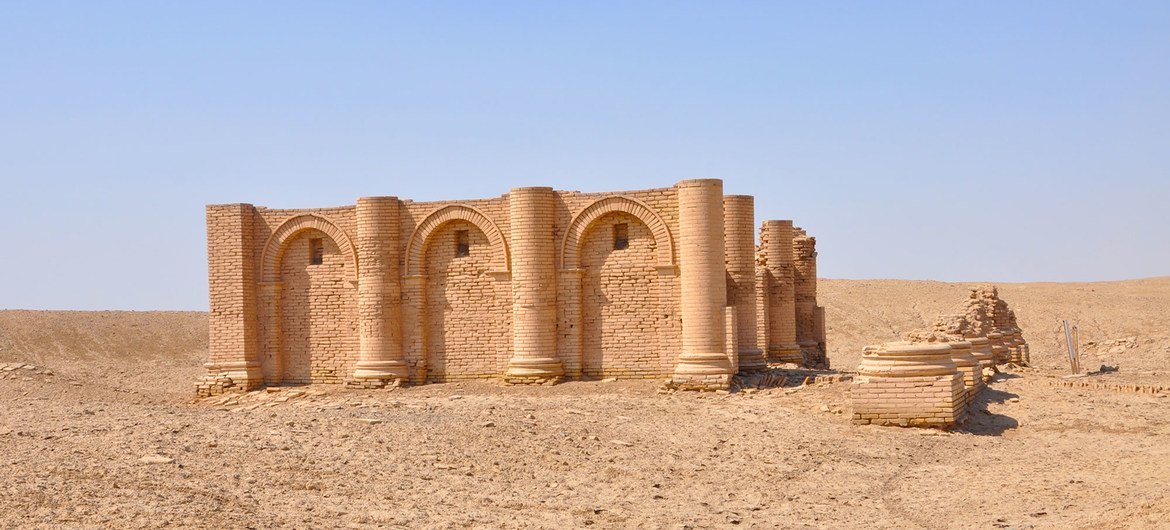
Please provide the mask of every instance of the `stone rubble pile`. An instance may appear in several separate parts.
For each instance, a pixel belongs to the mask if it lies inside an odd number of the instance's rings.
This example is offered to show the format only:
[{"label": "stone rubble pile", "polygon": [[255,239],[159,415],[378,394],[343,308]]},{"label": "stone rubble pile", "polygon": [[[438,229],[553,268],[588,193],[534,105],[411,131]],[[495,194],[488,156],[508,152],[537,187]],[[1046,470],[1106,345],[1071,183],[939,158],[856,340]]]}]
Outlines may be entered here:
[{"label": "stone rubble pile", "polygon": [[55,376],[54,372],[46,368],[23,362],[0,362],[0,380],[7,379],[18,379],[28,381],[32,380],[32,376]]},{"label": "stone rubble pile", "polygon": [[938,317],[928,329],[913,330],[905,335],[905,340],[866,347],[852,389],[853,423],[949,428],[962,423],[969,408],[999,364],[1029,365],[1030,354],[1014,313],[992,285],[972,289],[960,312]]},{"label": "stone rubble pile", "polygon": [[210,397],[220,395],[235,387],[232,378],[221,372],[209,372],[195,383],[196,392],[196,396],[200,398]]},{"label": "stone rubble pile", "polygon": [[306,389],[284,389],[276,387],[270,387],[265,389],[246,392],[237,392],[225,393],[211,399],[201,400],[202,404],[225,409],[244,411],[252,410],[262,407],[272,407],[283,403],[295,401],[311,401],[327,395],[325,392]]}]

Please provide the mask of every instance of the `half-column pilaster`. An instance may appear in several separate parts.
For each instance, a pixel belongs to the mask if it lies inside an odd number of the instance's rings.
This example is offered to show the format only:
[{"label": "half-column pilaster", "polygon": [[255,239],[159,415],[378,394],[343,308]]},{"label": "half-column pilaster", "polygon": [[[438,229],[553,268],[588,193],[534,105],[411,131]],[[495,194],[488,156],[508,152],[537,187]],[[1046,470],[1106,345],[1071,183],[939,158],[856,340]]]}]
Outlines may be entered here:
[{"label": "half-column pilaster", "polygon": [[508,197],[511,234],[510,240],[512,273],[511,278],[513,329],[513,350],[505,378],[508,383],[546,383],[560,381],[565,373],[562,364],[556,356],[557,285],[556,280],[554,226],[555,208],[555,192],[549,187],[531,187],[512,189]]},{"label": "half-column pilaster", "polygon": [[380,387],[408,378],[408,368],[403,358],[402,339],[400,253],[401,246],[399,200],[395,197],[364,197],[358,199],[356,210],[357,229],[356,240],[358,263],[358,292],[359,358],[352,377],[352,383],[364,387]]},{"label": "half-column pilaster", "polygon": [[733,374],[725,342],[726,278],[722,181],[717,179],[698,179],[678,182],[680,280],[682,328],[682,347],[672,380],[673,385],[683,388],[726,388]]},{"label": "half-column pilaster", "polygon": [[766,368],[766,360],[757,343],[757,331],[754,226],[754,198],[746,195],[732,195],[724,198],[724,238],[726,247],[727,297],[729,305],[734,308],[736,327],[736,345],[738,357],[738,367],[741,372],[748,372]]},{"label": "half-column pilaster", "polygon": [[763,223],[762,241],[766,258],[766,266],[770,276],[768,292],[769,314],[769,321],[768,359],[780,362],[801,363],[800,349],[796,336],[796,324],[793,253],[793,223],[789,220],[768,220]]}]

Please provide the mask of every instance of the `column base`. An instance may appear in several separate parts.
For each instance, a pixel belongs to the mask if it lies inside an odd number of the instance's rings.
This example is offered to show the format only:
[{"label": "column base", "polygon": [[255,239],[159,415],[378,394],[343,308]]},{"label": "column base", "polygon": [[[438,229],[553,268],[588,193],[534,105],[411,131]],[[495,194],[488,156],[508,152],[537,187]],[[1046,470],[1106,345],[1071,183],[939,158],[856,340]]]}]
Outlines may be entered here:
[{"label": "column base", "polygon": [[262,373],[259,364],[240,361],[239,362],[213,363],[204,363],[207,373],[195,383],[197,397],[209,397],[231,391],[247,392],[264,386]]},{"label": "column base", "polygon": [[526,358],[524,359],[514,359],[510,361],[503,380],[508,384],[540,384],[551,385],[564,381],[564,370],[560,361],[554,358]]},{"label": "column base", "polygon": [[397,387],[405,383],[408,377],[408,367],[404,361],[398,360],[390,361],[359,361],[355,368],[352,378],[346,381],[346,385],[362,388],[383,388],[388,386]]},{"label": "column base", "polygon": [[683,390],[724,390],[729,388],[732,376],[730,362],[724,352],[712,352],[708,353],[681,353],[673,375],[667,386],[673,388]]},{"label": "column base", "polygon": [[679,390],[712,391],[729,389],[732,376],[728,374],[696,375],[680,374],[674,374],[666,385],[667,388]]},{"label": "column base", "polygon": [[755,349],[743,350],[739,351],[739,373],[752,373],[766,370],[768,366],[763,350],[756,348]]},{"label": "column base", "polygon": [[776,346],[769,346],[767,360],[774,363],[787,363],[800,364],[803,362],[803,358],[800,345],[795,343],[789,343]]}]

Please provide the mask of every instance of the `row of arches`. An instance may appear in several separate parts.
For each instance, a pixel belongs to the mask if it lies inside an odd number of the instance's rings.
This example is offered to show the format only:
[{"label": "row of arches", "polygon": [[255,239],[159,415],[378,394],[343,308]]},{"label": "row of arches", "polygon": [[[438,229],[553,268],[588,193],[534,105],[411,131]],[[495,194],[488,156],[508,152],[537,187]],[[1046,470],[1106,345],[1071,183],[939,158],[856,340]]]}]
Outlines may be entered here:
[{"label": "row of arches", "polygon": [[[658,248],[663,250],[658,257],[658,266],[668,266],[674,264],[674,250],[669,228],[660,216],[642,202],[622,196],[614,196],[601,199],[591,204],[574,217],[567,229],[561,245],[562,251],[561,268],[580,267],[580,245],[584,233],[601,218],[615,212],[629,215],[648,228]],[[506,241],[497,225],[478,209],[463,205],[448,205],[428,214],[416,229],[406,245],[407,260],[404,276],[418,273],[426,245],[433,233],[447,223],[455,221],[464,221],[472,225],[487,237],[493,252],[493,264],[497,270],[510,270],[510,257]],[[289,242],[306,230],[314,230],[322,233],[334,242],[353,264],[353,280],[357,279],[357,252],[349,237],[332,222],[322,216],[303,213],[282,223],[266,241],[262,254],[262,270],[261,281],[276,281],[280,260]]]},{"label": "row of arches", "polygon": [[[661,371],[656,366],[670,363],[662,343],[677,334],[677,302],[671,298],[675,288],[654,272],[674,263],[674,243],[666,222],[646,204],[628,197],[612,196],[595,201],[576,215],[567,227],[561,243],[560,269],[580,271],[580,330],[561,330],[579,334],[580,372],[586,376]],[[419,304],[423,371],[418,377],[432,381],[503,374],[511,348],[511,301],[507,275],[511,259],[506,238],[489,216],[468,205],[447,205],[426,215],[405,244],[403,276],[425,278]],[[268,384],[342,382],[352,370],[358,348],[356,294],[359,262],[353,242],[336,224],[317,214],[302,214],[284,221],[265,242],[261,259],[262,313],[266,314],[261,364]],[[628,229],[628,248],[615,249],[608,234],[618,224]],[[457,239],[466,237],[466,254],[462,254]],[[314,262],[314,244],[320,250],[320,261]]]}]

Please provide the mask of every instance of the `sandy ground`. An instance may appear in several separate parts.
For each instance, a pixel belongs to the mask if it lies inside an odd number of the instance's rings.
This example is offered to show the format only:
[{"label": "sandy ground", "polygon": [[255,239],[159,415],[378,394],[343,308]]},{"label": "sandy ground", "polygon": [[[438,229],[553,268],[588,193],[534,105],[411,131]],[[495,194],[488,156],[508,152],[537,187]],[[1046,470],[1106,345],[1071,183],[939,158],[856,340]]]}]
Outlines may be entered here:
[{"label": "sandy ground", "polygon": [[[1032,354],[1039,367],[1001,374],[981,396],[966,427],[956,433],[850,425],[847,382],[723,394],[658,394],[655,381],[570,383],[550,388],[504,387],[488,383],[447,384],[374,392],[314,386],[191,403],[192,384],[206,349],[205,315],[198,313],[76,313],[0,312],[0,363],[33,365],[0,372],[0,527],[248,527],[573,528],[844,527],[1164,528],[1170,525],[1170,398],[1100,389],[1059,387],[1063,356],[1036,337]],[[874,342],[899,326],[913,327],[915,314],[949,310],[962,300],[963,288],[952,284],[824,281],[822,291],[837,344]],[[1119,372],[1091,378],[1168,385],[1163,345],[1170,278],[1138,288],[1142,314],[1131,328],[1133,301],[1091,314],[1104,340],[1135,339],[1100,351],[1100,360],[1120,364]],[[1132,288],[1122,284],[1102,284],[1040,285],[1055,292],[1012,300],[1012,285],[1003,294],[1028,319],[1071,310],[1039,303],[1082,299],[1075,289]],[[885,303],[865,302],[884,292]]]},{"label": "sandy ground", "polygon": [[[1025,337],[1032,346],[1034,364],[1055,370],[1067,370],[1062,320],[1079,323],[1084,357],[1081,365],[1095,368],[1103,364],[1118,367],[1124,372],[1170,371],[1170,277],[1116,282],[997,284],[1001,295],[1016,312]],[[825,306],[830,358],[836,368],[853,370],[859,361],[861,349],[866,344],[898,339],[907,330],[929,326],[938,314],[957,313],[970,287],[981,284],[894,280],[822,280],[818,282],[819,302]]]}]

